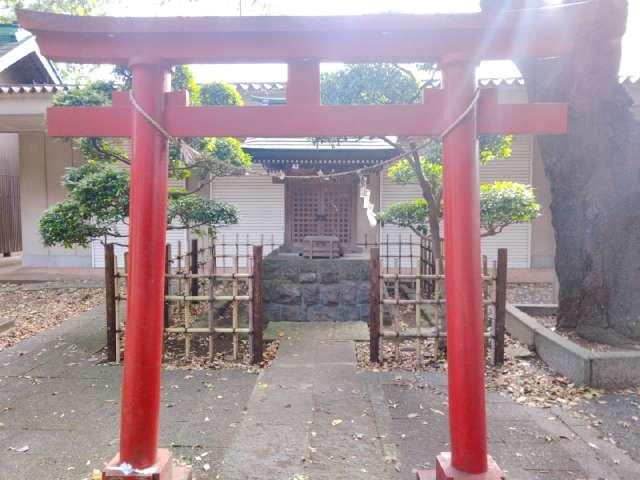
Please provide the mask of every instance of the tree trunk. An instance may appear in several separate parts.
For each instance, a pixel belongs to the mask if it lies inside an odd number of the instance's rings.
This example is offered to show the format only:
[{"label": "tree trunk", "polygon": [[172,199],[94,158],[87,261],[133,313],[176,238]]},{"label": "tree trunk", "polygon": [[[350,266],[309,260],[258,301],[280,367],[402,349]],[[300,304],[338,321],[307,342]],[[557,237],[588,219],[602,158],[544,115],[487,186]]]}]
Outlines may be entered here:
[{"label": "tree trunk", "polygon": [[569,124],[567,136],[538,136],[538,144],[551,190],[551,211],[556,243],[555,265],[559,282],[558,326],[564,328],[575,328],[584,337],[617,342],[621,336],[640,340],[640,232],[640,126],[631,113],[632,101],[618,81],[622,36],[626,24],[627,0],[609,0],[595,5],[600,9],[596,23],[576,33],[579,40],[572,57],[550,60],[521,59],[517,62],[524,77],[531,102],[559,101],[569,103]]},{"label": "tree trunk", "polygon": [[[433,187],[426,178],[422,171],[419,152],[414,151],[409,160],[415,175],[421,188],[422,194],[428,206],[428,217],[429,229],[432,241],[432,250],[435,262],[439,265],[439,271],[443,272],[442,240],[440,233],[440,193],[435,193]],[[410,147],[414,150],[415,144],[411,142]]]},{"label": "tree trunk", "polygon": [[442,239],[440,231],[440,218],[436,215],[432,215],[430,210],[429,215],[429,227],[431,236],[432,244],[432,249],[434,260],[439,266],[439,271],[442,272],[444,271],[444,266],[442,250]]}]

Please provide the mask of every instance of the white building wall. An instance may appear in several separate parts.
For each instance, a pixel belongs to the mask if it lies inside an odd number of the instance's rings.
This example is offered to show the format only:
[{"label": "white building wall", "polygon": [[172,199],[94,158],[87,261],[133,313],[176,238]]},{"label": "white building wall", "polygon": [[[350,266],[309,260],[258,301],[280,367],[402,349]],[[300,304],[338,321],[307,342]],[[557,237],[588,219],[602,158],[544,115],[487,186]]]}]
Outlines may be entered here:
[{"label": "white building wall", "polygon": [[27,267],[91,267],[91,249],[76,247],[69,249],[61,247],[48,248],[43,245],[38,229],[39,219],[46,209],[63,200],[66,196],[66,192],[61,182],[66,169],[70,167],[79,166],[83,161],[81,155],[73,150],[69,141],[47,137],[44,131],[20,132],[20,178],[22,229],[22,264]]},{"label": "white building wall", "polygon": [[[217,177],[210,185],[210,194],[212,199],[231,203],[237,207],[240,221],[235,225],[225,226],[218,229],[218,243],[233,243],[237,237],[240,242],[246,244],[257,245],[262,243],[267,244],[281,245],[284,241],[284,225],[285,221],[284,210],[284,184],[274,183],[271,176],[264,175],[265,171],[259,166],[254,166],[254,175]],[[217,246],[217,254],[221,256],[218,263],[222,265],[222,246]],[[225,254],[235,252],[235,248],[225,247]],[[246,247],[240,247],[240,255],[247,255]],[[244,266],[245,258],[240,257],[240,267]],[[231,266],[228,258],[223,266]]]},{"label": "white building wall", "polygon": [[[419,245],[420,241],[419,237],[408,228],[402,228],[395,225],[387,225],[379,228],[379,238],[381,243],[389,243],[389,247],[384,247],[381,250],[381,260],[383,269],[387,267],[392,268],[396,267],[395,260],[398,256],[400,250],[400,246],[395,244],[400,242],[407,243],[413,242]],[[380,211],[385,211],[391,206],[396,203],[418,199],[422,197],[421,189],[417,183],[402,185],[394,182],[388,175],[388,167],[381,174],[381,181],[380,194],[381,196]],[[405,268],[411,268],[412,264],[414,268],[418,268],[419,257],[420,253],[418,247],[412,252],[413,247],[401,248],[403,256],[400,267]],[[407,252],[416,256],[412,261],[410,256],[407,256]]]}]

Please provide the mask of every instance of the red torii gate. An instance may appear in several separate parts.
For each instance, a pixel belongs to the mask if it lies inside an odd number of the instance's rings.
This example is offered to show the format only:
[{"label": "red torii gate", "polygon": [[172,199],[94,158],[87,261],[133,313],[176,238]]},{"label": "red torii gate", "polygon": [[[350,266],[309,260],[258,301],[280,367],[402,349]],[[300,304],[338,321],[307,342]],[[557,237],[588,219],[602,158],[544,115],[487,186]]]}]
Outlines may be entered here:
[{"label": "red torii gate", "polygon": [[[595,12],[586,3],[548,8],[502,12],[492,16],[480,13],[451,15],[381,15],[330,17],[233,17],[143,18],[78,17],[21,10],[18,14],[21,25],[35,34],[43,54],[52,60],[81,63],[107,63],[128,65],[133,73],[133,96],[141,107],[175,137],[216,136],[362,136],[371,135],[432,136],[442,134],[470,105],[476,89],[475,68],[479,60],[524,56],[549,57],[570,54],[579,24],[592,19]],[[157,449],[161,374],[163,286],[168,171],[167,139],[133,107],[128,94],[115,93],[111,107],[56,107],[48,110],[48,134],[56,137],[132,137],[129,269],[126,348],[127,356],[123,377],[120,452],[103,474],[103,478],[186,478],[190,472],[172,470],[170,453]],[[444,139],[444,189],[449,378],[449,410],[452,453],[439,455],[435,471],[418,473],[419,479],[497,479],[505,477],[487,454],[480,249],[479,188],[477,138],[481,134],[558,134],[566,130],[567,113],[565,104],[498,104],[496,91],[483,90],[478,102]],[[443,88],[425,90],[423,103],[414,105],[321,105],[319,62],[421,62],[436,61],[442,66]],[[288,63],[287,105],[262,107],[190,107],[185,92],[169,92],[169,68],[180,63]]]}]

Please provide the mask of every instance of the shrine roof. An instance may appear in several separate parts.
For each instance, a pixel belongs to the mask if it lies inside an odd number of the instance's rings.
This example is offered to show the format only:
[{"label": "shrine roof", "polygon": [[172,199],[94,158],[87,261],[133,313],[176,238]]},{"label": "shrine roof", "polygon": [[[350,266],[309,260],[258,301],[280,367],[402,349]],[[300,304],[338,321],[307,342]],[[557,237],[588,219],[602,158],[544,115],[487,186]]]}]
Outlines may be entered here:
[{"label": "shrine roof", "polygon": [[350,149],[357,150],[364,150],[379,149],[392,150],[395,148],[379,138],[350,138],[352,137],[330,142],[316,142],[311,138],[247,138],[243,144],[243,148],[252,149],[278,149],[317,150],[346,150]]},{"label": "shrine roof", "polygon": [[311,138],[247,138],[242,145],[243,150],[251,154],[254,159],[261,161],[298,162],[321,160],[326,160],[332,162],[354,160],[372,161],[391,157],[397,153],[397,149],[379,138],[343,138],[338,141],[317,143]]},{"label": "shrine roof", "polygon": [[60,78],[52,63],[40,54],[35,37],[30,33],[13,24],[0,24],[0,72],[10,72],[9,76],[18,81],[27,82],[60,82]]}]

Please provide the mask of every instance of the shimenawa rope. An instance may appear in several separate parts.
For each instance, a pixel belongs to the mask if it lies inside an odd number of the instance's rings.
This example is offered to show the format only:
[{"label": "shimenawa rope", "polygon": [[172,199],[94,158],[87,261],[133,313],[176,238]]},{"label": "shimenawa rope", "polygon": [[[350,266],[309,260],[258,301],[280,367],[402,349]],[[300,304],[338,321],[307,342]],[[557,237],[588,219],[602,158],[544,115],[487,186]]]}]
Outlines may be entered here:
[{"label": "shimenawa rope", "polygon": [[[198,151],[189,145],[181,138],[170,135],[161,124],[140,106],[131,90],[129,90],[129,97],[135,109],[139,113],[161,133],[168,141],[178,145],[184,160],[187,165],[192,164],[195,158],[206,158],[221,166],[228,170],[244,174],[249,174],[246,169],[229,164],[220,160],[215,157]],[[413,154],[423,149],[430,142],[426,141],[418,145],[393,157],[371,166],[364,167],[347,171],[331,173],[324,173],[320,171],[315,175],[286,175],[262,174],[268,176],[277,177],[281,179],[287,178],[304,179],[314,179],[340,177],[350,175],[357,175],[361,176],[367,173],[377,171],[385,166],[396,162]],[[480,94],[480,89],[476,88],[472,98],[465,110],[438,136],[441,140],[447,136],[466,118],[476,105]]]}]

